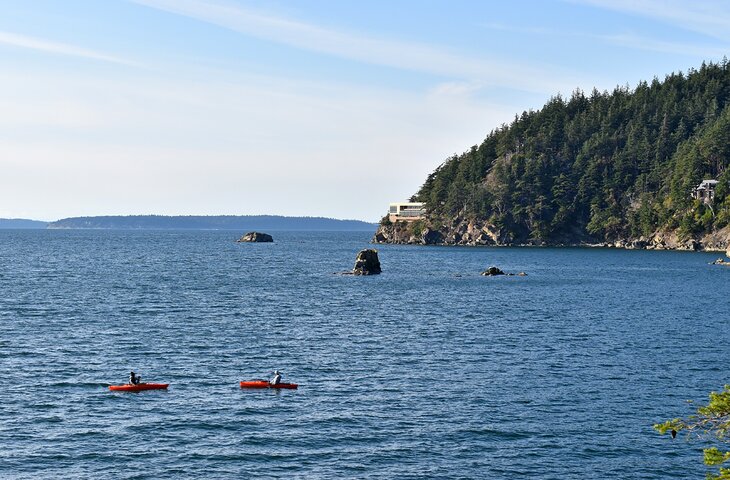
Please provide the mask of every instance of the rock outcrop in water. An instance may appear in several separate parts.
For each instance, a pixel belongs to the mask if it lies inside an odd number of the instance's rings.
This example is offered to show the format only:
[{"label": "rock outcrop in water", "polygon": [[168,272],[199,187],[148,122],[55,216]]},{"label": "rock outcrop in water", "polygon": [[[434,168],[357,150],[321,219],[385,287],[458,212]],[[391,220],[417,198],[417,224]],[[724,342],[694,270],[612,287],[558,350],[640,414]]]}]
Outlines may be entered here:
[{"label": "rock outcrop in water", "polygon": [[526,272],[520,272],[516,274],[514,273],[507,273],[495,266],[491,266],[480,274],[483,276],[497,276],[501,275],[512,276],[527,276]]},{"label": "rock outcrop in water", "polygon": [[258,243],[267,242],[273,242],[273,237],[269,234],[257,232],[248,232],[240,238],[237,242],[254,242]]},{"label": "rock outcrop in water", "polygon": [[364,249],[358,253],[356,259],[352,274],[357,275],[369,275],[380,274],[382,271],[378,256],[377,250],[373,249]]},{"label": "rock outcrop in water", "polygon": [[505,272],[495,266],[490,266],[489,268],[481,273],[482,276],[490,276],[505,275]]}]

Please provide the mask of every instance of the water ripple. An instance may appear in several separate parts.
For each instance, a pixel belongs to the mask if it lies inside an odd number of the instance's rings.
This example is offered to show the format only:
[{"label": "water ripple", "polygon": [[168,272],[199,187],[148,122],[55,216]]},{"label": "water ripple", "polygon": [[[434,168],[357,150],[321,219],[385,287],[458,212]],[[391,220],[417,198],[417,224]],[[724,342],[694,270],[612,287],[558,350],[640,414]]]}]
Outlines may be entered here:
[{"label": "water ripple", "polygon": [[[724,308],[730,289],[726,270],[706,265],[715,255],[610,250],[379,247],[385,274],[370,279],[331,274],[351,267],[356,251],[367,246],[368,233],[278,233],[275,245],[239,245],[230,232],[1,231],[0,236],[0,408],[0,478],[270,478],[455,478],[628,479],[699,478],[704,474],[698,445],[668,441],[651,430],[653,422],[689,413],[685,399],[703,400],[707,392],[728,383],[723,367],[730,359]],[[276,368],[301,386],[297,391],[241,390],[238,381],[267,376]],[[171,383],[169,390],[128,394],[108,391],[108,385],[123,383],[132,368],[147,381]],[[528,271],[529,277],[485,278],[477,274],[492,263],[511,271]]]}]

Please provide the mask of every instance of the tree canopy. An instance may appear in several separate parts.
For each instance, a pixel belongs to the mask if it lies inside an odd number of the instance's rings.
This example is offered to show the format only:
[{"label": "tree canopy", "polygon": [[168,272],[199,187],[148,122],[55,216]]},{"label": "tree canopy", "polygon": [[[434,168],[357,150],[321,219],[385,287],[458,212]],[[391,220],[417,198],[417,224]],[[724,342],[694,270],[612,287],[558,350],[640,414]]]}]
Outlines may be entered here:
[{"label": "tree canopy", "polygon": [[[558,95],[552,98],[539,111],[525,111],[510,123],[491,132],[482,143],[448,159],[430,175],[412,200],[425,202],[431,215],[436,218],[463,217],[485,219],[511,232],[514,238],[547,241],[581,237],[607,240],[648,235],[660,228],[678,229],[685,238],[730,224],[730,86],[730,66],[725,58],[721,63],[703,63],[699,69],[670,74],[663,81],[640,82],[633,90],[626,86],[603,92],[594,89],[589,95],[577,89],[568,99]],[[708,206],[691,198],[691,191],[701,180],[710,178],[719,180],[714,205]]]},{"label": "tree canopy", "polygon": [[723,392],[710,392],[708,405],[698,408],[697,414],[684,419],[678,418],[654,425],[654,428],[662,434],[671,433],[673,438],[680,432],[686,432],[690,438],[694,437],[708,441],[714,441],[722,445],[722,450],[715,446],[704,449],[704,461],[707,466],[718,467],[717,472],[708,474],[707,478],[711,480],[730,480],[730,469],[722,466],[725,462],[730,461],[730,415],[730,385],[725,385]]}]

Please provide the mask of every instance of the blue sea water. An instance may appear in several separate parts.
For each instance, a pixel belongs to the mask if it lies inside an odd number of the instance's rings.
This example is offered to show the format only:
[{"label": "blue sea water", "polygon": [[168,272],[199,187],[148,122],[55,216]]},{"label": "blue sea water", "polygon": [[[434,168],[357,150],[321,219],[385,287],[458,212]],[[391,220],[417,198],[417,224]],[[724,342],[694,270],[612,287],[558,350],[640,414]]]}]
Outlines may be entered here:
[{"label": "blue sea water", "polygon": [[[692,412],[685,400],[705,401],[708,392],[730,382],[728,308],[730,268],[708,265],[718,254],[579,249],[378,246],[384,274],[367,278],[333,274],[351,268],[358,250],[368,247],[369,233],[275,233],[274,244],[235,244],[236,232],[194,232],[12,230],[0,234],[0,478],[450,478],[631,479],[702,478],[701,444],[657,435],[651,424]],[[270,375],[275,368],[301,387],[293,391],[240,390],[238,381]],[[132,368],[150,382],[170,382],[169,390],[130,394],[110,392],[107,385],[123,383]],[[528,277],[480,277],[479,272],[492,264]]]}]

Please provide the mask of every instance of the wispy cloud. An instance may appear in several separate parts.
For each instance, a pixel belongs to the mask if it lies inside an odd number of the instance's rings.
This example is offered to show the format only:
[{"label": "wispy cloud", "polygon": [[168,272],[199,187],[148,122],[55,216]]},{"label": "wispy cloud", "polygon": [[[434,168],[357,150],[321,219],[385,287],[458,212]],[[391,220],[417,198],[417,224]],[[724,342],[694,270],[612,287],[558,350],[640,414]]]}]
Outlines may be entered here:
[{"label": "wispy cloud", "polygon": [[705,45],[682,42],[667,41],[649,38],[633,34],[618,34],[614,35],[600,35],[595,37],[613,44],[629,48],[658,52],[691,56],[698,57],[705,59],[710,58],[718,58],[728,53],[728,49],[720,47],[716,45]]},{"label": "wispy cloud", "polygon": [[530,35],[589,39],[617,46],[631,49],[684,55],[705,58],[716,58],[728,53],[728,49],[719,44],[695,43],[662,40],[632,33],[599,34],[576,31],[570,31],[547,28],[538,28],[490,23],[486,23],[483,27],[493,30]]},{"label": "wispy cloud", "polygon": [[0,45],[5,45],[14,47],[34,50],[53,54],[71,56],[132,66],[134,63],[117,57],[108,55],[92,50],[63,43],[55,42],[28,36],[14,33],[0,31]]},{"label": "wispy cloud", "polygon": [[680,0],[568,0],[571,2],[650,18],[711,37],[725,41],[730,41],[730,10],[726,1],[718,0],[692,1]]},{"label": "wispy cloud", "polygon": [[224,4],[214,0],[130,0],[138,4],[192,18],[251,36],[301,49],[364,63],[420,72],[488,85],[505,86],[535,92],[551,92],[575,86],[578,81],[572,74],[558,71],[552,67],[538,68],[534,64],[517,63],[481,57],[468,57],[434,45],[381,38],[370,35],[341,31],[253,10],[238,5]]}]

